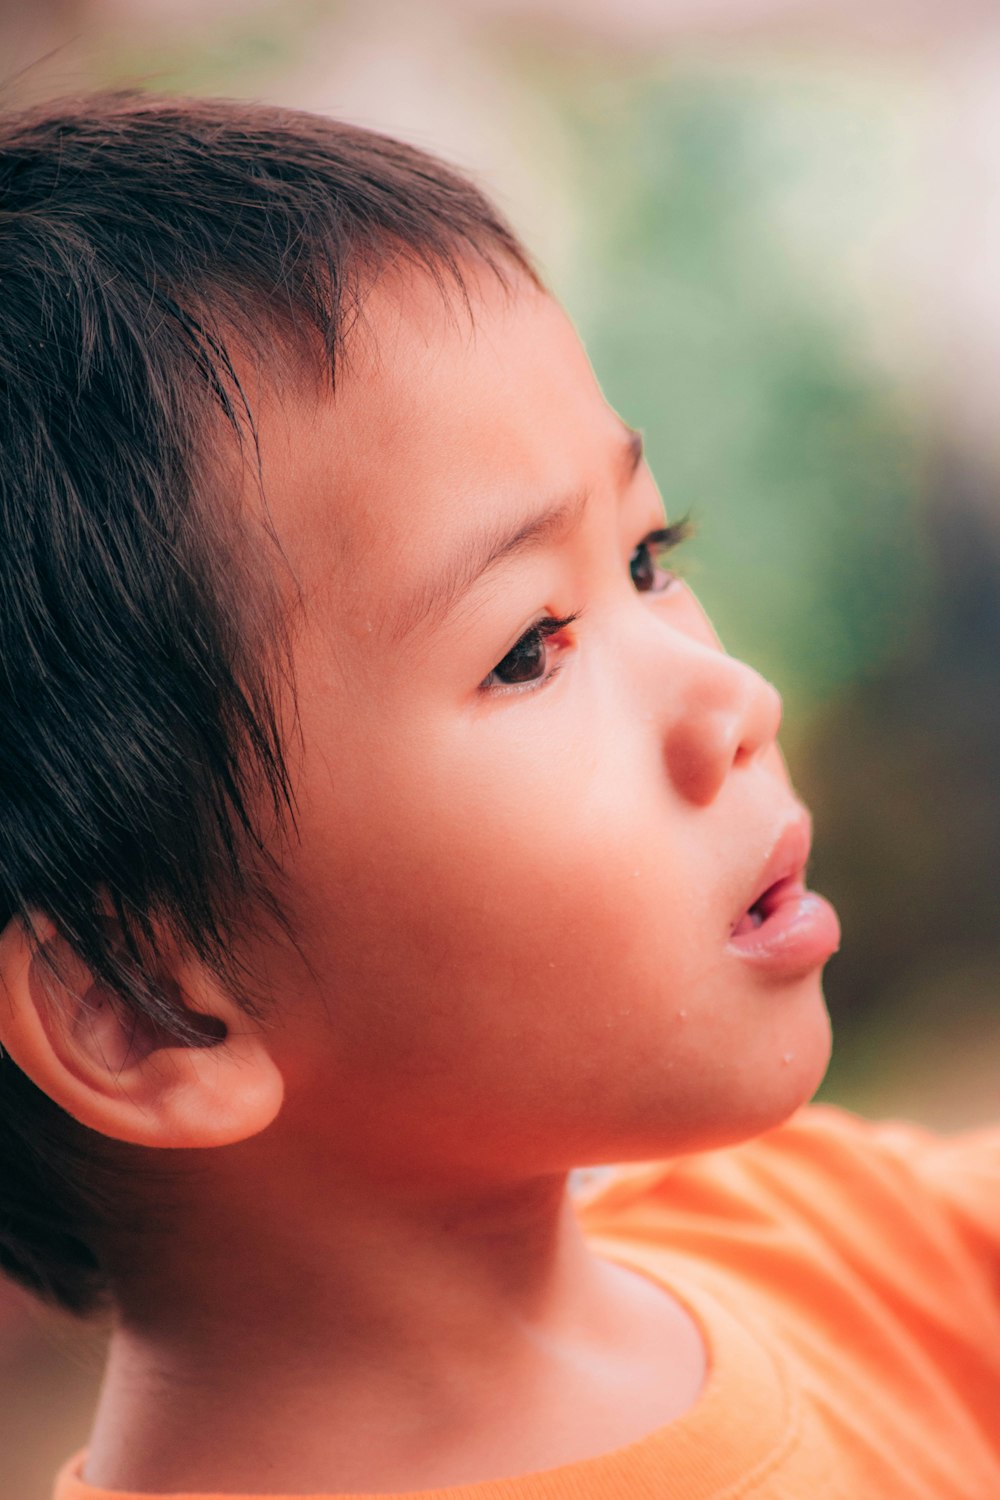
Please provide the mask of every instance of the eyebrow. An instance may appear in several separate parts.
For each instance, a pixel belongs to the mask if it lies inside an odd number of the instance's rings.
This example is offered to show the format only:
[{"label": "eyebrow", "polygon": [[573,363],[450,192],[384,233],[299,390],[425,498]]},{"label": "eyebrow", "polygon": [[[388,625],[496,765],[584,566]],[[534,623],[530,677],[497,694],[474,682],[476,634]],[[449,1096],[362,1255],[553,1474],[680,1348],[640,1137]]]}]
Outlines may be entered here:
[{"label": "eyebrow", "polygon": [[[457,602],[483,577],[511,557],[535,550],[569,532],[578,522],[589,500],[589,493],[584,490],[552,503],[500,531],[495,526],[466,536],[441,573],[431,581],[423,585],[393,613],[388,623],[392,637],[397,643],[419,624],[444,619]],[[624,489],[634,476],[643,459],[644,447],[642,433],[623,423],[623,442],[618,464],[619,483]]]}]

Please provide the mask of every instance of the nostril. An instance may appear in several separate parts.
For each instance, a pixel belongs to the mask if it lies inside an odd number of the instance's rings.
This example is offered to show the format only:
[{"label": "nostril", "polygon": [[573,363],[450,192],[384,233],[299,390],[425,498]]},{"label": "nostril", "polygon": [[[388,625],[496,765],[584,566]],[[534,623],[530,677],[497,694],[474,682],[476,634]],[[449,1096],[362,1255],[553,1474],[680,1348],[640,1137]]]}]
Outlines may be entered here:
[{"label": "nostril", "polygon": [[732,770],[750,763],[769,750],[773,753],[782,714],[782,700],[775,687],[752,668],[718,650],[696,647],[692,655],[692,674],[683,697],[678,700],[676,714],[665,735],[663,746],[668,770],[675,787],[685,799],[697,805],[708,805],[716,796]]},{"label": "nostril", "polygon": [[769,747],[777,740],[783,713],[783,702],[780,693],[770,682],[752,669],[746,668],[752,677],[743,710],[740,737],[733,760],[735,765],[742,765],[752,760],[763,750]]},{"label": "nostril", "polygon": [[[695,805],[706,805],[714,799],[734,765],[743,753],[738,716],[719,708],[711,709],[702,708],[690,712],[674,725],[665,742],[666,761],[671,778],[682,796]],[[746,754],[751,755],[756,752],[748,747]]]}]

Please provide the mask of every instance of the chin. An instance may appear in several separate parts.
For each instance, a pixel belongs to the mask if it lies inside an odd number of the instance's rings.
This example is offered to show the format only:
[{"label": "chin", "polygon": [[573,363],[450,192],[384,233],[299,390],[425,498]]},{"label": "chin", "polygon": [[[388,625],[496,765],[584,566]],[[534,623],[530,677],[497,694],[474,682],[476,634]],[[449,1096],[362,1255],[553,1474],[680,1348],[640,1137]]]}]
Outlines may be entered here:
[{"label": "chin", "polygon": [[809,1028],[799,1027],[793,1039],[773,1051],[767,1059],[766,1077],[762,1068],[758,1088],[751,1091],[746,1103],[746,1127],[724,1145],[761,1134],[780,1125],[811,1100],[822,1082],[829,1064],[832,1046],[832,1036],[828,1012],[819,993]]},{"label": "chin", "polygon": [[717,1074],[711,1092],[700,1092],[679,1110],[672,1108],[670,1121],[659,1120],[653,1128],[655,1134],[630,1159],[651,1159],[736,1145],[778,1127],[811,1100],[822,1081],[829,1064],[832,1040],[829,1017],[819,989],[804,1014],[800,1011],[794,1028],[783,1028],[767,1037],[741,1065]]}]

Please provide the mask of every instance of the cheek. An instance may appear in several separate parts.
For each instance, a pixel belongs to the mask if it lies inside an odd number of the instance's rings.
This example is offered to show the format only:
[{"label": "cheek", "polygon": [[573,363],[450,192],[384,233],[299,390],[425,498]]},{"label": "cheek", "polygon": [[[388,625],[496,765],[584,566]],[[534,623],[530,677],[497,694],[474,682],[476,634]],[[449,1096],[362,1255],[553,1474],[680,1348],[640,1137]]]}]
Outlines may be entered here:
[{"label": "cheek", "polygon": [[573,757],[555,754],[540,735],[521,735],[492,754],[469,754],[463,741],[401,736],[410,754],[350,755],[318,776],[301,806],[302,843],[292,872],[303,951],[324,1000],[303,1058],[303,1096],[320,1102],[308,1128],[322,1132],[332,1097],[351,1099],[397,1154],[402,1136],[418,1155],[436,1131],[450,1145],[463,1140],[505,1158],[515,1145],[598,1160],[720,1143],[782,1119],[818,1083],[827,1044],[817,977],[781,999],[726,968],[719,883],[724,844],[708,839],[701,818],[670,799],[651,768],[644,743],[580,737],[588,749]]},{"label": "cheek", "polygon": [[668,1004],[703,965],[707,915],[703,887],[682,852],[683,820],[673,831],[651,787],[641,797],[634,777],[614,776],[578,755],[568,764],[539,738],[522,738],[491,756],[466,754],[462,745],[412,743],[411,756],[386,764],[365,786],[330,777],[326,796],[313,802],[298,879],[309,911],[310,958],[342,996],[350,996],[356,1044],[402,1060],[438,1046],[444,1054],[496,1047],[528,1027],[536,1039],[548,1030],[565,1041],[567,1008],[574,1009],[574,1033],[605,1038],[621,1009],[622,992]]}]

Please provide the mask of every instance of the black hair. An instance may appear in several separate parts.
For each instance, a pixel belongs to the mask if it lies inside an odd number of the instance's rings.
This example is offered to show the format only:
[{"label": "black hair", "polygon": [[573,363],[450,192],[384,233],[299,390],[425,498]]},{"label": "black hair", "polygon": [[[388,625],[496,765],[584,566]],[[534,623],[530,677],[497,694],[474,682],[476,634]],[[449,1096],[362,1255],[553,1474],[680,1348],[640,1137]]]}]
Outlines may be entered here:
[{"label": "black hair", "polygon": [[[254,416],[238,380],[234,349],[298,344],[318,352],[333,382],[366,288],[381,268],[404,261],[465,293],[462,266],[469,258],[534,274],[520,243],[476,187],[436,159],[395,139],[314,115],[244,104],[120,93],[82,97],[0,117],[0,909],[0,927],[39,912],[130,1012],[195,1043],[190,1016],[154,978],[163,931],[207,965],[250,1007],[252,979],[234,967],[232,933],[253,913],[284,921],[273,854],[277,833],[294,826],[294,805],[278,702],[289,668],[277,545],[263,548],[210,453],[221,420],[239,450],[255,440]],[[92,1236],[101,1141],[74,1124],[6,1058],[0,1061],[0,1268],[37,1292],[78,1312],[98,1304],[107,1287]]]}]

